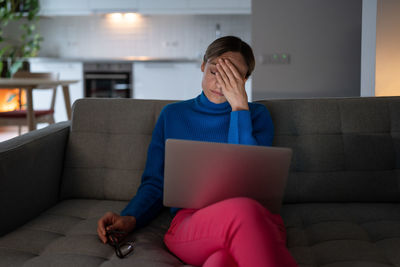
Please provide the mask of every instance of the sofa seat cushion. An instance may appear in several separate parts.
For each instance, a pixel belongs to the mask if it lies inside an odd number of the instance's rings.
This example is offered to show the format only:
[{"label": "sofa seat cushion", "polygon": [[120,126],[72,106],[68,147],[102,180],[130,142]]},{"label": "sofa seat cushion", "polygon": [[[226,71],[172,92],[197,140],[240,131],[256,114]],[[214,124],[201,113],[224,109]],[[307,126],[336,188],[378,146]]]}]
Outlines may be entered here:
[{"label": "sofa seat cushion", "polygon": [[[128,203],[124,201],[113,201],[78,199],[62,201],[38,217],[20,228],[0,238],[0,266],[123,266],[184,266],[174,255],[170,254],[163,243],[163,236],[169,226],[171,219],[169,212],[166,208],[150,225],[135,232],[126,238],[137,241],[135,253],[122,260],[115,256],[114,250],[111,246],[102,244],[98,239],[96,231],[98,219],[107,211],[119,212]],[[287,239],[289,250],[301,267],[356,267],[360,266],[377,267],[400,267],[400,203],[309,203],[305,204],[284,204],[282,214],[287,231]]]},{"label": "sofa seat cushion", "polygon": [[163,243],[163,236],[170,224],[171,217],[167,209],[148,226],[137,230],[126,239],[136,240],[137,245],[134,253],[122,260],[116,256],[113,248],[107,244],[102,244],[97,236],[97,221],[107,211],[113,211],[117,213],[125,207],[128,202],[120,201],[113,201],[78,199],[63,201],[23,226],[10,233],[0,237],[0,266],[81,266],[85,267],[94,266],[177,266],[183,265],[176,257],[169,253]]},{"label": "sofa seat cushion", "polygon": [[289,250],[301,267],[357,267],[361,266],[376,267],[400,267],[400,203],[318,203],[308,204],[285,204],[282,211],[282,215],[287,231],[287,239]]}]

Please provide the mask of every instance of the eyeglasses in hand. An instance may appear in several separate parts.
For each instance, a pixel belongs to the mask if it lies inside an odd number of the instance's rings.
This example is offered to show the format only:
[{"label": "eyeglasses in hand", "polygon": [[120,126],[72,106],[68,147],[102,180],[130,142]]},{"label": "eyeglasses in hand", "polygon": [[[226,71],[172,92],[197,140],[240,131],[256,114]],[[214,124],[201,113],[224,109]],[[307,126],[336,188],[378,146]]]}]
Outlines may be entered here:
[{"label": "eyeglasses in hand", "polygon": [[107,230],[106,235],[110,245],[114,247],[116,255],[120,258],[124,258],[134,250],[135,243],[132,241],[124,242],[120,243],[119,239],[125,236],[128,233],[121,231],[111,230]]}]

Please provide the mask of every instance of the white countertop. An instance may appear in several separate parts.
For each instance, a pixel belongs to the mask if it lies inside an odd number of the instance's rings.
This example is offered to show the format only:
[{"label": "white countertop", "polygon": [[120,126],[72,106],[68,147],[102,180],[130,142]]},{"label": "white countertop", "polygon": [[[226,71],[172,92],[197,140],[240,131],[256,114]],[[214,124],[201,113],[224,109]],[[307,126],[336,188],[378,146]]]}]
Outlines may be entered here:
[{"label": "white countertop", "polygon": [[133,62],[183,62],[181,63],[188,62],[201,62],[202,59],[198,58],[163,58],[147,57],[143,56],[139,57],[133,57],[127,56],[129,57],[117,57],[111,58],[113,57],[95,58],[81,57],[77,58],[55,57],[41,57],[29,58],[29,62],[94,62],[92,63],[99,62],[125,62],[123,63]]}]

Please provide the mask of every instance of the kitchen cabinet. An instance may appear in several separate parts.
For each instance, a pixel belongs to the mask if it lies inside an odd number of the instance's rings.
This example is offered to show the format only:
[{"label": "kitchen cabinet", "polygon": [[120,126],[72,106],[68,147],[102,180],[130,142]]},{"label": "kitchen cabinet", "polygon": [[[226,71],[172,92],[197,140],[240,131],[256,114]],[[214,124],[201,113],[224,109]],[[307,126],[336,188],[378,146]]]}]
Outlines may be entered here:
[{"label": "kitchen cabinet", "polygon": [[112,1],[106,0],[40,0],[41,9],[40,14],[44,16],[71,15],[71,16],[109,13],[114,12],[137,12],[143,14],[251,14],[251,0],[221,0],[217,1],[207,0],[137,0],[116,0]]},{"label": "kitchen cabinet", "polygon": [[199,62],[135,62],[133,65],[133,84],[134,98],[141,99],[153,99],[176,100],[183,100],[195,97],[201,92],[201,84],[202,74]]},{"label": "kitchen cabinet", "polygon": [[40,0],[40,15],[50,16],[63,15],[87,15],[91,14],[90,2],[86,0],[67,0],[69,1],[61,0]]},{"label": "kitchen cabinet", "polygon": [[[201,61],[170,61],[166,62],[158,61],[132,61],[133,98],[140,99],[180,100],[185,100],[196,97],[202,92],[201,82],[203,74],[200,69]],[[71,103],[84,96],[83,75],[83,62],[74,61],[52,60],[30,59],[30,67],[32,72],[58,72],[60,75],[60,79],[76,80],[80,80],[80,82],[70,85],[70,93]],[[35,109],[48,108],[51,98],[51,92],[47,90],[36,90],[33,97],[34,105]],[[55,111],[55,118],[56,122],[67,120],[62,92],[59,87],[57,93]],[[250,102],[252,100],[251,87],[251,77],[246,84],[246,91]],[[39,128],[43,126],[39,125]]]},{"label": "kitchen cabinet", "polygon": [[202,10],[206,12],[212,12],[209,14],[222,14],[220,13],[229,14],[243,14],[251,14],[251,0],[221,0],[217,1],[213,0],[187,0],[187,8],[193,10],[197,10],[198,12]]},{"label": "kitchen cabinet", "polygon": [[111,1],[107,0],[89,0],[90,7],[93,8],[97,7],[100,8],[108,8],[112,7],[119,8],[129,8],[134,7],[138,4],[138,0],[115,0]]},{"label": "kitchen cabinet", "polygon": [[151,1],[145,0],[138,0],[138,6],[137,8],[139,13],[148,14],[251,14],[251,0],[221,0],[217,1],[213,0],[172,0],[174,1],[156,0]]},{"label": "kitchen cabinet", "polygon": [[[202,92],[201,82],[203,74],[200,68],[202,62],[135,62],[133,65],[133,84],[134,98],[141,99],[153,99],[176,100],[184,100],[196,97],[198,95]],[[249,79],[246,84],[246,91],[250,102],[251,100],[251,79]]]},{"label": "kitchen cabinet", "polygon": [[[50,72],[59,73],[60,79],[71,80],[80,80],[80,82],[73,84],[69,86],[71,105],[76,100],[83,97],[83,62],[65,62],[59,61],[53,62],[49,62],[32,59],[30,62],[30,72]],[[48,108],[50,106],[51,96],[51,90],[35,90],[33,96],[33,101],[35,110],[36,109]],[[55,107],[55,121],[58,122],[67,120],[67,115],[65,109],[65,105],[61,88],[58,88],[57,93]]]}]

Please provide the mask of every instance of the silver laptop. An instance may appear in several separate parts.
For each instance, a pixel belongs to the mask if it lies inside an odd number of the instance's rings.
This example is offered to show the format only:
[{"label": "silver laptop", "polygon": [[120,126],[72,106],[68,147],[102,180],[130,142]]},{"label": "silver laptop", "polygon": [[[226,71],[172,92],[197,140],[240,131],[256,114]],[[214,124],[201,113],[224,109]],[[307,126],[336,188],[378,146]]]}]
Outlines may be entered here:
[{"label": "silver laptop", "polygon": [[234,197],[249,197],[257,200],[273,213],[279,213],[282,203],[282,199],[288,175],[293,150],[287,148],[243,145],[171,139],[167,138],[165,152],[164,187],[164,206],[182,208],[190,208],[199,209],[223,200]]}]

